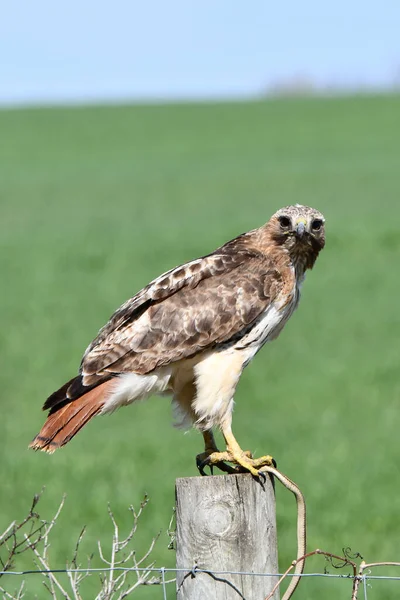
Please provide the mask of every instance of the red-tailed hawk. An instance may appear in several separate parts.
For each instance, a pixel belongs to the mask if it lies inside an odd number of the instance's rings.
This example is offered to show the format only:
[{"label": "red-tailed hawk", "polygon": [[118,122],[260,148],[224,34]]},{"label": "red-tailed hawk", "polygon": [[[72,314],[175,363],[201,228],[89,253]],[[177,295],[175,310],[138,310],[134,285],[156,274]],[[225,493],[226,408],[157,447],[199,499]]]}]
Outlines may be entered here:
[{"label": "red-tailed hawk", "polygon": [[[87,349],[81,362],[79,374],[46,399],[43,410],[50,409],[46,422],[31,444],[31,448],[52,452],[67,443],[94,415],[110,413],[120,407],[155,394],[170,394],[182,417],[202,432],[205,440],[205,452],[200,455],[201,468],[227,461],[246,469],[256,476],[261,465],[272,463],[270,455],[254,460],[248,452],[243,452],[233,435],[231,428],[235,389],[244,368],[265,343],[276,338],[297,306],[305,271],[312,268],[325,242],[324,216],[311,207],[296,205],[283,208],[274,214],[267,224],[235,238],[210,254],[170,270],[153,281],[117,310]],[[211,430],[220,427],[226,442],[226,452],[218,452]]]}]

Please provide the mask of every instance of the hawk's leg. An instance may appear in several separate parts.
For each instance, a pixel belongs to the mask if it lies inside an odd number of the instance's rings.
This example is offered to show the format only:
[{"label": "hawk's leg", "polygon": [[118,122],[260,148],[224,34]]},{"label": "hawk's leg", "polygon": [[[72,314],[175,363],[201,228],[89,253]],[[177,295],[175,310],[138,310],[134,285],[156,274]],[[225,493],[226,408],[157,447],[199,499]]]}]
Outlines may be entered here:
[{"label": "hawk's leg", "polygon": [[224,452],[215,451],[208,455],[199,466],[200,473],[206,465],[210,466],[214,465],[218,466],[219,463],[224,464],[225,461],[238,465],[230,471],[235,473],[239,472],[248,471],[255,476],[259,475],[258,471],[261,467],[266,465],[270,466],[273,465],[273,460],[271,456],[267,455],[253,460],[251,453],[248,451],[243,451],[240,447],[233,434],[230,426],[221,428],[226,444],[226,451]]},{"label": "hawk's leg", "polygon": [[209,465],[212,473],[213,466],[217,466],[221,470],[230,474],[239,472],[235,468],[228,465],[221,461],[210,463],[208,463],[208,458],[212,455],[216,455],[221,454],[218,449],[215,440],[212,430],[211,429],[203,432],[203,436],[205,445],[205,451],[202,453],[196,456],[196,463],[198,468],[201,475],[207,475],[204,471],[204,466]]}]

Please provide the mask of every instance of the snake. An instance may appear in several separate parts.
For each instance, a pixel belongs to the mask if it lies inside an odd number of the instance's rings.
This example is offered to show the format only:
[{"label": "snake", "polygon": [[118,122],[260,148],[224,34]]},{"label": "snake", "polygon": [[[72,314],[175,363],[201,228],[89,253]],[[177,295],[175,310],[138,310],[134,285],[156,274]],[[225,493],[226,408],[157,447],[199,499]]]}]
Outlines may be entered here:
[{"label": "snake", "polygon": [[296,499],[297,507],[297,554],[295,562],[294,560],[295,567],[291,581],[281,600],[289,600],[292,596],[298,585],[302,574],[304,570],[304,566],[305,562],[303,558],[306,553],[306,508],[304,496],[297,485],[288,477],[272,466],[266,466],[259,469],[259,473],[268,472],[278,479],[282,484],[286,488],[293,493]]}]

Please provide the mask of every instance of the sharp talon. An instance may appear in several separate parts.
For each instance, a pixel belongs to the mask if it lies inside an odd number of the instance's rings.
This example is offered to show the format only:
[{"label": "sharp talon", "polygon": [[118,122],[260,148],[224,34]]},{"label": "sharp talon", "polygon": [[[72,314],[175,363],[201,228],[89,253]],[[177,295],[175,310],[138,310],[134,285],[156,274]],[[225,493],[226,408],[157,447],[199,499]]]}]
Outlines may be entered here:
[{"label": "sharp talon", "polygon": [[277,468],[277,463],[275,459],[273,457],[272,460],[272,465],[276,470]]},{"label": "sharp talon", "polygon": [[212,477],[214,475],[213,466],[214,465],[210,465],[210,470]]},{"label": "sharp talon", "polygon": [[200,461],[198,457],[196,457],[196,465],[199,472],[201,476],[207,476],[207,474],[204,470],[205,465],[206,467],[207,461],[207,460]]}]

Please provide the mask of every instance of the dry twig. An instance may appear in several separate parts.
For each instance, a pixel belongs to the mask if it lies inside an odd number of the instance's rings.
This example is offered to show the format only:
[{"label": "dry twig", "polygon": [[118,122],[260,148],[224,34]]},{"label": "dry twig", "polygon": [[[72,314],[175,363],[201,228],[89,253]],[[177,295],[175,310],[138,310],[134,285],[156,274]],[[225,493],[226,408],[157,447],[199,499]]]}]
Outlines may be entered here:
[{"label": "dry twig", "polygon": [[34,496],[29,512],[23,520],[19,522],[15,521],[10,524],[0,536],[0,566],[3,573],[10,570],[13,566],[14,560],[17,556],[27,551],[31,547],[26,542],[25,534],[31,539],[30,544],[36,546],[43,540],[43,535],[45,523],[41,521],[39,516],[35,510],[36,506],[39,501],[41,493]]},{"label": "dry twig", "polygon": [[[65,570],[52,570],[49,556],[50,536],[64,505],[65,496],[62,500],[52,520],[48,522],[42,521],[34,510],[40,497],[36,495],[26,518],[20,523],[13,522],[0,536],[0,550],[5,550],[0,559],[3,572],[10,570],[17,555],[28,550],[33,553],[33,561],[38,570],[45,575],[44,586],[52,599],[82,600],[80,589],[82,583],[91,573],[89,557],[87,566],[82,569],[79,560],[81,543],[85,534],[85,527],[79,534],[71,561]],[[100,577],[101,588],[96,596],[96,600],[123,600],[133,593],[135,589],[142,585],[161,584],[160,577],[151,577],[155,562],[148,562],[150,555],[159,536],[154,537],[145,553],[139,560],[130,545],[137,530],[139,520],[148,502],[147,495],[142,502],[137,513],[132,505],[129,509],[133,519],[131,527],[127,535],[121,539],[119,527],[109,506],[108,511],[113,527],[113,533],[109,558],[105,557],[102,544],[98,541],[98,550],[100,559],[107,568]],[[6,600],[20,600],[24,597],[25,586],[23,581],[20,588],[13,593],[0,586],[0,591]],[[61,585],[59,572],[67,573],[68,585]],[[131,574],[135,575],[135,579],[132,583]]]}]

